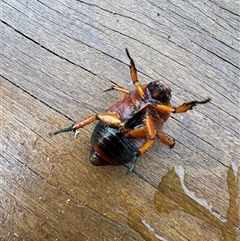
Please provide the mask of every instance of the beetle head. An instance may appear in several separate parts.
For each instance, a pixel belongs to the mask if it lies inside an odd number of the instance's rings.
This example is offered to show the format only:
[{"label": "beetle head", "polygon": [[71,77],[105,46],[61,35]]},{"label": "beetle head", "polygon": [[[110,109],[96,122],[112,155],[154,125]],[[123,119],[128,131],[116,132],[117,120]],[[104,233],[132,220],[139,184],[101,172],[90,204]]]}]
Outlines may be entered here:
[{"label": "beetle head", "polygon": [[148,97],[150,101],[158,101],[162,103],[162,104],[166,104],[170,101],[171,97],[171,90],[166,84],[161,81],[152,81],[154,82],[150,82],[147,86],[147,91]]}]

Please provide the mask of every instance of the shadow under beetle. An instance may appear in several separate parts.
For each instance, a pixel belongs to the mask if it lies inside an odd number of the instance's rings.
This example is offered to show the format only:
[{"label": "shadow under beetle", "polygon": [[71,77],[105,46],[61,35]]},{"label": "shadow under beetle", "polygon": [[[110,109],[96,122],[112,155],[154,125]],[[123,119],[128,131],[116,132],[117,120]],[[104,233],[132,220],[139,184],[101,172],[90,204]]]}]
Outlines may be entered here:
[{"label": "shadow under beetle", "polygon": [[113,86],[105,91],[114,90],[119,91],[125,94],[105,112],[94,115],[80,122],[76,123],[69,127],[61,129],[53,133],[55,135],[62,132],[75,131],[97,120],[99,121],[94,130],[91,139],[91,151],[90,162],[94,165],[100,166],[107,165],[122,165],[129,162],[133,162],[129,170],[130,172],[134,170],[138,157],[148,150],[153,145],[155,137],[171,148],[174,146],[174,140],[170,138],[163,133],[164,122],[168,119],[171,113],[180,113],[188,111],[197,104],[204,104],[210,101],[210,97],[202,101],[193,101],[183,104],[178,107],[172,107],[170,103],[171,95],[171,90],[166,84],[159,80],[151,82],[148,84],[140,84],[138,80],[136,67],[127,49],[126,53],[130,61],[130,72],[132,81],[136,89],[132,91],[119,86]]}]

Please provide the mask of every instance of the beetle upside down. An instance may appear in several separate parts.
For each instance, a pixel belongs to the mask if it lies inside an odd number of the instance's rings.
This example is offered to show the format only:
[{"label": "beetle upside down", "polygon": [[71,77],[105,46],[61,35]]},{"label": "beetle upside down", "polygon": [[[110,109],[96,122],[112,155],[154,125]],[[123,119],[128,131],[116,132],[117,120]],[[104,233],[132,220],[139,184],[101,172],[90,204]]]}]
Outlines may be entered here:
[{"label": "beetle upside down", "polygon": [[171,113],[182,113],[187,111],[198,104],[204,104],[210,101],[210,97],[202,101],[192,101],[181,105],[177,107],[172,107],[170,103],[171,95],[171,90],[166,84],[159,80],[151,82],[148,84],[140,84],[138,80],[136,67],[127,49],[126,53],[130,61],[130,73],[132,81],[135,87],[134,92],[119,86],[113,86],[105,91],[114,90],[119,91],[125,94],[105,112],[94,115],[69,127],[58,130],[53,135],[63,132],[75,131],[97,120],[99,121],[94,130],[91,139],[92,146],[90,160],[93,165],[122,165],[129,162],[133,162],[129,170],[130,172],[134,170],[138,157],[148,150],[153,145],[155,137],[159,139],[163,143],[171,148],[174,146],[175,142],[163,133],[164,122],[166,122]]}]

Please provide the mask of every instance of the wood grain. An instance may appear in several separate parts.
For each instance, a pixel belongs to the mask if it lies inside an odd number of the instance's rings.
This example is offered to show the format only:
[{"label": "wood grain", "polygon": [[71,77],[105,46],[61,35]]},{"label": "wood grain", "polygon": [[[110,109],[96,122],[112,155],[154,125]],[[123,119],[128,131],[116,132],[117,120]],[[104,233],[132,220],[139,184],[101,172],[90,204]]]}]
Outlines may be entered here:
[{"label": "wood grain", "polygon": [[[120,1],[46,1],[46,0],[1,1],[1,105],[0,204],[0,240],[7,240],[195,240],[240,240],[240,210],[239,111],[239,35],[239,1]],[[122,95],[115,92],[102,92],[114,84],[130,88],[129,61],[124,51],[127,46],[139,72],[139,82],[145,83],[158,79],[164,80],[172,89],[172,104],[176,106],[188,101],[211,97],[211,102],[186,113],[171,116],[165,127],[165,131],[176,140],[176,146],[171,150],[157,141],[151,149],[139,159],[135,171],[127,176],[127,166],[93,167],[89,161],[90,139],[94,124],[84,127],[75,139],[71,132],[49,138],[49,133],[59,128],[66,127],[89,116],[103,111]]]}]

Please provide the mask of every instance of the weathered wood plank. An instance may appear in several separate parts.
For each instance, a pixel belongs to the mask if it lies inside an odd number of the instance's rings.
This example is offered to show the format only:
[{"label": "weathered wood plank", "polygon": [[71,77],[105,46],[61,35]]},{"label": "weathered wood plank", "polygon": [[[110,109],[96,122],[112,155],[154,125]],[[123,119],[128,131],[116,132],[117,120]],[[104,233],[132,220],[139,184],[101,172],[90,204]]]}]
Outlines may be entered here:
[{"label": "weathered wood plank", "polygon": [[[1,3],[1,126],[1,149],[0,236],[1,240],[177,240],[239,240],[240,234],[239,205],[240,201],[239,162],[239,53],[239,3],[235,1],[134,1],[56,1],[16,1],[8,0]],[[75,139],[71,133],[50,138],[48,133],[99,112],[103,111],[121,95],[113,92],[102,93],[114,83],[125,86],[130,82],[128,60],[123,50],[127,46],[139,71],[139,81],[144,83],[161,78],[172,88],[174,106],[193,99],[213,98],[210,104],[197,107],[191,112],[172,116],[165,126],[165,132],[176,139],[176,146],[170,150],[157,141],[151,150],[141,157],[133,174],[125,175],[128,167],[94,167],[88,162],[90,146],[89,141],[94,125],[85,127]]]}]

